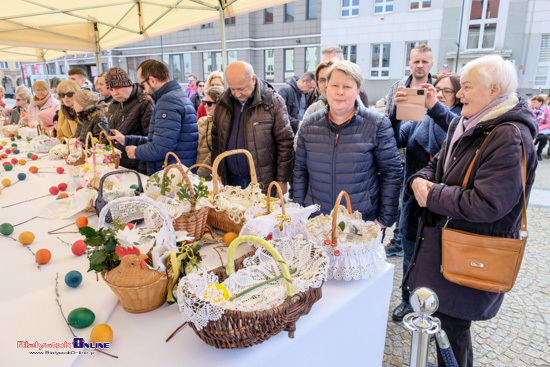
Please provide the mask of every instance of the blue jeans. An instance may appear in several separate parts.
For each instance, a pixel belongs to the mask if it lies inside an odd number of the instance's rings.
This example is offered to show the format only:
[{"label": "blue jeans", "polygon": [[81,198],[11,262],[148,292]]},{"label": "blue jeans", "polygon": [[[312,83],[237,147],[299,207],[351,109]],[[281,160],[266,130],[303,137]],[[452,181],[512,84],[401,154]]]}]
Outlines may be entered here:
[{"label": "blue jeans", "polygon": [[[414,251],[415,243],[406,239],[406,238],[402,237],[401,242],[404,251],[403,262],[403,277],[404,277],[409,266]],[[410,292],[404,287],[402,287],[402,302],[407,305],[410,305],[409,299],[410,297]]]}]

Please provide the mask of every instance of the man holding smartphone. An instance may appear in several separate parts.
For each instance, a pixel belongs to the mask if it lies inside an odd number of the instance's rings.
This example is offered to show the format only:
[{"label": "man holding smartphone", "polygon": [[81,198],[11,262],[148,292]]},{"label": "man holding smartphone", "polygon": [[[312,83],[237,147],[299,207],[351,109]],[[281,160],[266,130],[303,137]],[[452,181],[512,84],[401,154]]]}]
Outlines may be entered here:
[{"label": "man holding smartphone", "polygon": [[[106,87],[110,91],[113,101],[109,106],[107,111],[108,123],[107,130],[111,136],[110,129],[114,129],[125,135],[132,135],[147,136],[149,131],[149,126],[153,109],[153,102],[148,98],[139,84],[134,84],[124,70],[117,67],[109,69],[104,75]],[[145,162],[130,158],[124,148],[124,145],[114,141],[116,148],[120,149],[123,153],[121,159],[121,166],[138,171],[146,175],[147,169]]]},{"label": "man holding smartphone", "polygon": [[[421,44],[411,49],[410,56],[409,67],[411,74],[403,79],[398,81],[391,86],[386,99],[386,104],[385,113],[388,117],[394,106],[394,98],[399,86],[404,86],[407,88],[422,88],[421,85],[427,83],[432,84],[432,78],[430,71],[434,64],[432,50],[425,44]],[[397,221],[395,226],[393,238],[386,247],[386,252],[387,256],[403,256],[404,254],[401,239],[401,235],[399,227],[401,212],[401,205],[402,191],[400,197],[399,209]],[[393,321],[401,321],[406,314],[412,312],[411,306],[403,301],[394,310],[392,314]],[[405,151],[403,147],[400,151],[402,162],[404,165]]]}]

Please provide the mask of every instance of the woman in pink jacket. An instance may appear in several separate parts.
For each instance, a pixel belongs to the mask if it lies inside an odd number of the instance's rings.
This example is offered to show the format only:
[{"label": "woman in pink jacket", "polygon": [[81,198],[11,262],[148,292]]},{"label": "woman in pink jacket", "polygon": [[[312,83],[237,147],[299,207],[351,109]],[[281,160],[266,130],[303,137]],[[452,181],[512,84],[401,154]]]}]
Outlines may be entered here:
[{"label": "woman in pink jacket", "polygon": [[[538,161],[542,161],[542,154],[543,150],[547,144],[549,139],[550,133],[550,110],[546,109],[545,117],[542,121],[537,118],[538,124],[538,129],[539,131],[535,143],[537,146],[537,155]],[[534,108],[540,109],[544,103],[545,106],[546,99],[544,95],[536,96],[531,100],[531,107]],[[534,101],[537,97],[542,97],[544,102],[541,103],[538,99]],[[547,157],[550,158],[550,147],[547,153]],[[534,102],[538,102],[540,103],[534,106]]]},{"label": "woman in pink jacket", "polygon": [[28,110],[29,114],[40,119],[42,121],[44,130],[51,132],[54,126],[53,119],[56,112],[60,107],[60,103],[51,93],[47,83],[43,81],[36,81],[33,85],[34,96],[31,102]]}]

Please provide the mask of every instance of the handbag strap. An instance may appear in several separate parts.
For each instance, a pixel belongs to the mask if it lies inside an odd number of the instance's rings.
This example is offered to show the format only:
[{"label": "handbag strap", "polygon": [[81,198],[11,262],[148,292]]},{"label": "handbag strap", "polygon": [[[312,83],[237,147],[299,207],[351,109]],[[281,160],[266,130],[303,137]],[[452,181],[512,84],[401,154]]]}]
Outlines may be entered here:
[{"label": "handbag strap", "polygon": [[485,138],[481,145],[477,150],[469,166],[463,181],[462,186],[465,189],[467,185],[474,163],[483,146],[486,142],[491,134],[499,127],[505,125],[510,125],[514,127],[519,132],[522,149],[521,167],[522,175],[523,204],[522,207],[521,231],[520,234],[522,239],[526,240],[528,235],[527,234],[526,202],[525,188],[526,186],[526,156],[524,143],[522,134],[520,130],[516,125],[512,123],[506,122],[498,125],[490,131]]}]

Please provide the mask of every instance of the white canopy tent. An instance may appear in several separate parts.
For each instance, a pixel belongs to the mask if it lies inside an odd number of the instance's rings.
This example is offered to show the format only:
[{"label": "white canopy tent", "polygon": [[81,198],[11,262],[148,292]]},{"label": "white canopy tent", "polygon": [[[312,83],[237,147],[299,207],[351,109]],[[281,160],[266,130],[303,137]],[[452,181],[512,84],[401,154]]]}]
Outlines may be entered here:
[{"label": "white canopy tent", "polygon": [[291,2],[296,0],[9,0],[2,4],[0,19],[0,61],[36,61],[43,62],[54,59],[69,53],[95,53],[98,70],[102,70],[99,60],[99,52],[139,41],[208,23],[219,21],[221,26],[221,37],[223,64],[224,70],[227,63],[226,54],[224,19]]}]

